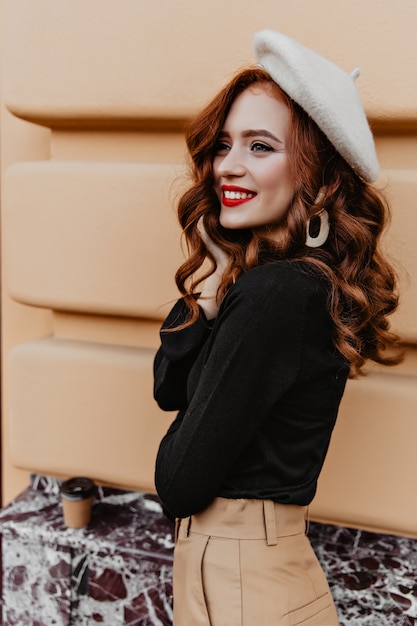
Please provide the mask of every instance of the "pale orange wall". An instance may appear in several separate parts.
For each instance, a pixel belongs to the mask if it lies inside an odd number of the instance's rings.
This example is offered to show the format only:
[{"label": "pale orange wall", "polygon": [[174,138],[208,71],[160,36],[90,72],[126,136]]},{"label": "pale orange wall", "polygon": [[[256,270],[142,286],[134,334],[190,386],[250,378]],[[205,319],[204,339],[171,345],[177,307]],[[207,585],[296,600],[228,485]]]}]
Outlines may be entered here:
[{"label": "pale orange wall", "polygon": [[261,11],[254,3],[229,0],[195,3],[165,0],[146,3],[135,0],[107,1],[3,0],[2,130],[3,412],[3,489],[6,502],[27,484],[30,470],[60,476],[86,473],[97,480],[130,488],[153,489],[153,464],[157,443],[173,416],[161,414],[152,399],[152,364],[160,322],[176,295],[172,276],[182,257],[174,211],[184,169],[183,121],[197,110],[240,66],[252,62],[252,32],[268,27],[279,29],[311,46],[348,70],[360,66],[363,71],[358,83],[376,134],[378,152],[383,170],[379,184],[386,187],[393,204],[393,224],[386,244],[402,265],[403,304],[395,319],[396,328],[411,346],[406,363],[392,372],[374,368],[367,378],[349,384],[317,497],[311,509],[315,518],[417,535],[417,498],[408,492],[406,499],[398,486],[417,471],[414,443],[417,435],[417,319],[417,254],[414,244],[417,227],[417,83],[412,78],[417,57],[415,34],[417,6],[414,0],[401,0],[401,10],[390,0],[353,1],[321,0],[263,0]]}]

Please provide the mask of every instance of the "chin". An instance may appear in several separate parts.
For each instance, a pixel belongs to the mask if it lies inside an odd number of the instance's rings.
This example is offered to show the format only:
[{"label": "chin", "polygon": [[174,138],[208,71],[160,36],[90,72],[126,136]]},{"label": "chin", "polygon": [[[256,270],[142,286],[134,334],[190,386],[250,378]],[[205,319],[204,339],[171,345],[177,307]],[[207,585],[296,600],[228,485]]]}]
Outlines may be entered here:
[{"label": "chin", "polygon": [[222,227],[229,230],[242,230],[249,229],[253,228],[253,225],[246,222],[242,222],[226,219],[228,218],[225,219],[220,216],[219,222]]}]

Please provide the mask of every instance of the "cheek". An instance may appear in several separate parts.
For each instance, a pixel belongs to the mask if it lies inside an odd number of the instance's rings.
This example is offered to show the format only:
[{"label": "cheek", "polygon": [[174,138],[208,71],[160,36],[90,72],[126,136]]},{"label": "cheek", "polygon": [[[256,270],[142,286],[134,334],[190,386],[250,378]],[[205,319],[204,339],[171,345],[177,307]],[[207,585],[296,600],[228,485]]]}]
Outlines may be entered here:
[{"label": "cheek", "polygon": [[276,192],[280,192],[284,190],[284,188],[289,188],[292,186],[289,168],[287,164],[281,163],[279,165],[275,164],[274,167],[265,168],[265,167],[259,169],[256,175],[258,183],[265,191]]},{"label": "cheek", "polygon": [[292,197],[294,194],[294,186],[291,175],[290,176],[289,168],[285,168],[276,179],[279,183],[278,182],[277,188],[282,190],[286,195],[290,195]]},{"label": "cheek", "polygon": [[260,181],[260,185],[264,192],[270,195],[287,195],[292,187],[289,179],[281,174],[276,174],[271,178],[265,179],[264,181]]}]

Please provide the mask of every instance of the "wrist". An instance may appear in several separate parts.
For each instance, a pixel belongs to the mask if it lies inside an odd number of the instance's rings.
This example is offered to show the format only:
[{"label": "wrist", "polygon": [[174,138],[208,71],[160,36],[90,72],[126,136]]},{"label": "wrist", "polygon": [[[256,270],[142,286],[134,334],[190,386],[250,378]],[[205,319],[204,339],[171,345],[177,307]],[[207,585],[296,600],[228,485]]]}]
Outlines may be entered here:
[{"label": "wrist", "polygon": [[206,279],[204,286],[197,300],[197,304],[202,308],[208,320],[217,316],[220,304],[217,295],[222,276],[215,272]]},{"label": "wrist", "polygon": [[219,309],[219,305],[217,302],[216,296],[207,296],[202,293],[198,299],[197,298],[197,303],[203,311],[208,321],[216,317]]}]

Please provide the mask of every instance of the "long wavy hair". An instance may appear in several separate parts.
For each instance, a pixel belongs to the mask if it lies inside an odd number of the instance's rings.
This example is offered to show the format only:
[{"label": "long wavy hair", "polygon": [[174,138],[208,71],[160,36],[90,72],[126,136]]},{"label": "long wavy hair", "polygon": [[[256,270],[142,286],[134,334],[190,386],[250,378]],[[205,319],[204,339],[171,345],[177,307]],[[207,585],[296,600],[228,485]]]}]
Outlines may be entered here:
[{"label": "long wavy hair", "polygon": [[[229,255],[230,261],[223,275],[218,294],[221,299],[240,275],[253,267],[280,259],[304,261],[326,276],[330,286],[328,308],[334,323],[334,344],[350,365],[352,377],[358,374],[367,359],[390,366],[401,361],[397,336],[390,330],[387,318],[398,306],[395,272],[380,248],[381,235],[389,218],[389,209],[381,193],[359,177],[340,155],[311,118],[273,82],[264,69],[250,68],[238,73],[187,127],[186,140],[190,158],[191,185],[178,202],[178,216],[189,256],[176,273],[176,283],[191,312],[185,326],[192,324],[199,314],[196,296],[199,284],[216,269],[216,263],[203,241],[198,226],[201,217],[209,237]],[[251,230],[226,230],[219,223],[220,204],[214,190],[213,161],[219,136],[233,102],[240,93],[254,84],[270,90],[288,106],[291,116],[290,131],[286,146],[295,192],[289,209],[274,240],[260,236]],[[326,243],[319,248],[306,247],[306,225],[309,218],[313,229],[318,212],[324,205],[329,213],[330,233]],[[323,186],[327,193],[319,208],[314,203],[318,192]]]}]

